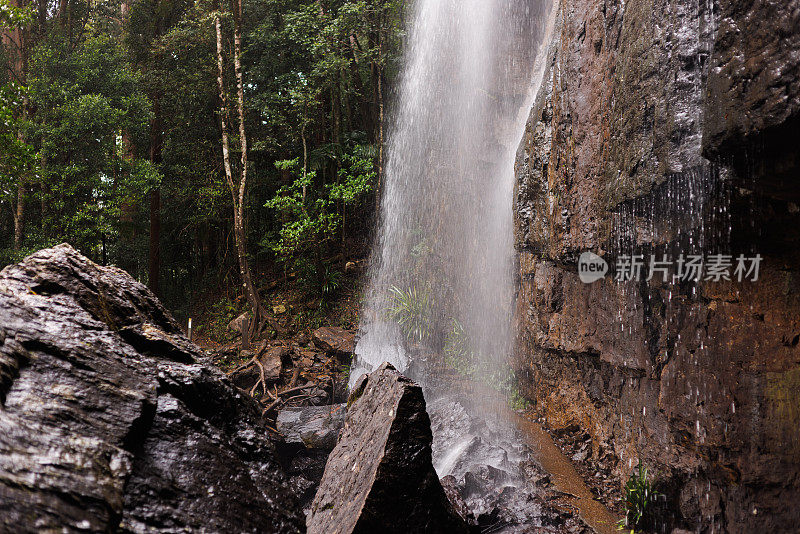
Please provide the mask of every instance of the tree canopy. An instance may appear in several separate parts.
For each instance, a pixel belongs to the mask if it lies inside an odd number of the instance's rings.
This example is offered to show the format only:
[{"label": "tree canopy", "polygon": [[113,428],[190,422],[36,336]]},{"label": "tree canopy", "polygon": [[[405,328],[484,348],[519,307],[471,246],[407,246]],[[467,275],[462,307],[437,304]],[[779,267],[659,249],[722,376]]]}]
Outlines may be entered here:
[{"label": "tree canopy", "polygon": [[[405,5],[401,0],[238,0],[233,2],[170,0],[17,0],[0,0],[4,68],[0,85],[0,265],[15,261],[34,249],[66,240],[98,262],[117,264],[156,289],[172,307],[184,306],[197,288],[223,283],[239,286],[235,226],[237,200],[226,177],[223,145],[228,143],[232,176],[246,176],[241,208],[245,260],[255,274],[297,272],[311,291],[320,291],[352,255],[363,254],[380,192],[385,116],[391,82],[396,73]],[[214,26],[220,21],[220,41]],[[241,156],[246,134],[246,158]]]}]

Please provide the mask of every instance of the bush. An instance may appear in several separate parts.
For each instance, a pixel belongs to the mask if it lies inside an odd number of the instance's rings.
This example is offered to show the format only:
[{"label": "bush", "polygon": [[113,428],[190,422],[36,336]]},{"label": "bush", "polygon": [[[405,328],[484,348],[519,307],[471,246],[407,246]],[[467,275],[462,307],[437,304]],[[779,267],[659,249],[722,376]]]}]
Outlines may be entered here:
[{"label": "bush", "polygon": [[659,493],[655,492],[652,484],[648,479],[648,470],[640,460],[637,466],[632,473],[625,485],[624,490],[625,517],[618,522],[618,530],[630,529],[630,533],[633,534],[643,521],[647,515],[650,515],[659,497]]},{"label": "bush", "polygon": [[390,295],[390,304],[387,311],[388,316],[397,323],[407,340],[421,343],[429,340],[432,332],[432,305],[429,291],[419,289],[413,284],[404,290],[394,286],[389,289]]}]

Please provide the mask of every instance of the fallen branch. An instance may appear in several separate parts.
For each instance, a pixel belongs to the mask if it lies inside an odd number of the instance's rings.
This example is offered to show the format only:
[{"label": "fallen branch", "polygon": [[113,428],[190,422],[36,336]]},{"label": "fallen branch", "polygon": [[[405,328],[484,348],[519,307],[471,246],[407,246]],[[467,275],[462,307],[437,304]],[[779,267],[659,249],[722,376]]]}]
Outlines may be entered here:
[{"label": "fallen branch", "polygon": [[266,415],[267,413],[280,403],[285,401],[281,397],[288,395],[288,394],[312,388],[318,385],[315,383],[309,383],[304,385],[300,386],[293,387],[277,393],[277,397],[273,402],[266,406],[262,412],[262,416]]}]

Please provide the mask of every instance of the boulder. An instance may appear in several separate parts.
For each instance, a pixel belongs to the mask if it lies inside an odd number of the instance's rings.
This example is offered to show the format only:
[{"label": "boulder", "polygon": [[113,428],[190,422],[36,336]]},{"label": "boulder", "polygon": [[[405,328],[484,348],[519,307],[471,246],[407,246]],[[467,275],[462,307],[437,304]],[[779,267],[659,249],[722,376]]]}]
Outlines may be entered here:
[{"label": "boulder", "polygon": [[287,471],[289,482],[299,497],[302,506],[308,511],[323,474],[328,455],[337,443],[338,435],[343,426],[346,408],[344,404],[323,406],[293,407],[282,410],[278,413],[276,425],[284,440],[283,455],[286,459]]},{"label": "boulder", "polygon": [[228,329],[238,334],[242,334],[245,327],[245,325],[249,325],[250,317],[250,312],[245,312],[240,315],[228,323],[227,327]]},{"label": "boulder", "polygon": [[300,446],[309,449],[331,450],[335,447],[340,429],[344,426],[345,410],[345,404],[300,407],[292,407],[281,410],[278,415],[276,423],[278,432],[282,435],[287,444]]},{"label": "boulder", "polygon": [[255,401],[242,394],[222,373],[206,362],[204,354],[184,337],[178,324],[147,288],[116,267],[99,267],[66,244],[38,252],[0,273],[0,532],[156,532],[263,532],[266,524],[271,532],[295,533],[303,530],[303,517],[293,492],[289,489]]},{"label": "boulder", "polygon": [[432,465],[432,432],[421,387],[399,373],[388,364],[383,364],[362,383],[360,395],[353,396],[340,440],[328,459],[324,474],[307,519],[308,533],[313,534],[351,533],[360,532],[407,533],[411,532],[442,533],[467,532],[467,526],[450,504]]},{"label": "boulder", "polygon": [[313,331],[312,335],[312,339],[315,346],[329,354],[334,355],[349,355],[353,353],[355,349],[355,335],[345,329],[337,327],[322,327]]},{"label": "boulder", "polygon": [[268,382],[276,381],[280,378],[280,374],[283,368],[283,364],[284,360],[289,360],[292,352],[291,348],[284,346],[276,346],[267,348],[263,351],[259,357],[259,361],[264,369],[265,380]]}]

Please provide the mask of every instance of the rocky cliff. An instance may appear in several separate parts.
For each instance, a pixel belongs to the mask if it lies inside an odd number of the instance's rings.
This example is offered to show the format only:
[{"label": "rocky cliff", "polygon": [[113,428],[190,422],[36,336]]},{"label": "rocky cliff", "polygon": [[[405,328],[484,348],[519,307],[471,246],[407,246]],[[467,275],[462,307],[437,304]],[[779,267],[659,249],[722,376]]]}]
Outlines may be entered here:
[{"label": "rocky cliff", "polygon": [[290,533],[304,531],[304,519],[293,493],[288,489],[256,402],[239,391],[220,371],[204,363],[203,354],[182,335],[180,328],[150,291],[119,269],[96,265],[67,245],[43,250],[0,272],[0,532],[251,532]]},{"label": "rocky cliff", "polygon": [[[578,0],[559,4],[557,29],[547,54],[547,71],[518,152],[515,198],[515,239],[519,257],[515,367],[524,393],[553,429],[578,424],[593,437],[593,458],[611,459],[622,482],[640,459],[655,470],[672,512],[661,527],[735,532],[790,531],[800,522],[800,517],[800,394],[800,273],[799,269],[800,125],[800,3],[759,0],[629,0],[625,2]],[[707,269],[712,255],[730,257],[730,279],[682,276],[680,256],[702,255]],[[611,267],[607,277],[587,285],[578,278],[578,258],[586,250],[602,256]],[[757,280],[736,277],[737,257],[752,258],[762,256]],[[629,259],[641,255],[644,261],[641,278],[617,281]],[[648,272],[652,255],[669,263],[668,272]]]}]

